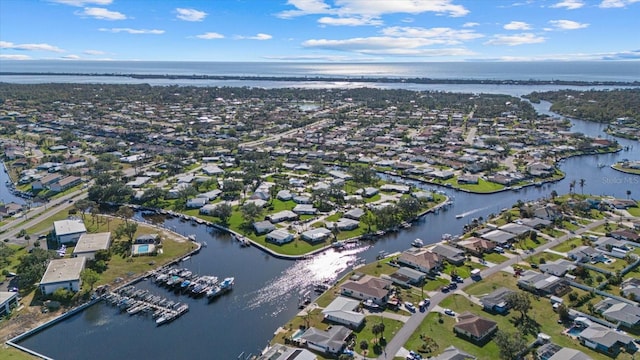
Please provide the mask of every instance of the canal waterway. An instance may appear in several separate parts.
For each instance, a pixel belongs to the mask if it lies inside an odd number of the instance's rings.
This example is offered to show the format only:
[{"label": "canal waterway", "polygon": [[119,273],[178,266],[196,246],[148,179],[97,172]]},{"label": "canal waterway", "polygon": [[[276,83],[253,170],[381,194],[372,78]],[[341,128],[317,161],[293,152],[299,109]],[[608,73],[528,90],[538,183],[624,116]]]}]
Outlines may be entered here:
[{"label": "canal waterway", "polygon": [[[242,248],[228,236],[204,225],[197,225],[175,219],[143,218],[186,235],[194,233],[199,241],[206,241],[208,245],[201,252],[182,264],[197,273],[215,275],[219,277],[235,276],[236,284],[234,290],[213,302],[176,295],[145,280],[138,285],[160,295],[175,298],[190,304],[190,311],[170,324],[159,327],[149,318],[120,314],[113,308],[101,303],[63,321],[58,324],[20,342],[21,345],[57,359],[95,359],[142,358],[165,359],[187,358],[198,359],[237,359],[240,354],[258,353],[272,337],[275,330],[283,325],[299,311],[297,307],[300,293],[308,290],[313,283],[334,280],[346,273],[354,263],[373,260],[380,251],[393,252],[407,249],[413,239],[420,238],[427,244],[439,241],[443,234],[460,234],[463,226],[474,218],[486,218],[491,214],[511,206],[519,200],[525,201],[548,197],[553,189],[560,194],[569,192],[569,183],[573,180],[585,179],[584,189],[577,187],[576,192],[615,196],[625,198],[627,189],[636,197],[640,196],[640,177],[615,171],[608,166],[624,158],[639,160],[638,142],[624,139],[615,139],[630,150],[609,154],[573,157],[562,161],[559,168],[566,173],[566,178],[555,183],[486,195],[471,194],[442,187],[423,185],[427,189],[438,189],[451,197],[453,204],[447,211],[429,214],[410,228],[383,236],[375,242],[366,242],[357,247],[339,252],[331,250],[306,260],[291,261],[274,258],[253,247]],[[573,119],[573,130],[592,136],[608,137],[603,131],[605,125]],[[534,104],[540,113],[548,112],[548,103]],[[463,218],[455,219],[457,214],[464,214]]]}]

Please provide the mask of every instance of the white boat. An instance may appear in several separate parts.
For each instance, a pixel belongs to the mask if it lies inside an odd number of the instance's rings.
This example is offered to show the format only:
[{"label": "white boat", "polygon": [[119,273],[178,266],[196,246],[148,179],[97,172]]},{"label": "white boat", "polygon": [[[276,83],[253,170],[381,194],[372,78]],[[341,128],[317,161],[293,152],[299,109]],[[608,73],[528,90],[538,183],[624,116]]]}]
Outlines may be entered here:
[{"label": "white boat", "polygon": [[456,214],[456,219],[459,219],[464,217],[464,215],[462,214],[458,214],[457,216]]},{"label": "white boat", "polygon": [[416,238],[416,239],[412,241],[411,245],[415,247],[420,247],[424,246],[424,244],[422,240],[418,238]]}]

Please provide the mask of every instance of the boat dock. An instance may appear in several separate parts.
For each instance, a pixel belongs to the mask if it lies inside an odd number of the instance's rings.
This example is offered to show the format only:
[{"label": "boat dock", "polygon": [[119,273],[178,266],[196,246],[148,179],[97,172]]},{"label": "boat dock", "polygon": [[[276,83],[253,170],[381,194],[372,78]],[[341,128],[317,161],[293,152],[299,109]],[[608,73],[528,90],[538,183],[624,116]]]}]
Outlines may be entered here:
[{"label": "boat dock", "polygon": [[151,314],[155,320],[157,325],[161,325],[174,320],[188,311],[189,305],[172,301],[157,295],[152,294],[147,290],[136,289],[134,286],[130,285],[113,292],[107,293],[103,297],[106,302],[111,305],[119,308],[122,313],[126,311],[129,315],[142,314]]}]

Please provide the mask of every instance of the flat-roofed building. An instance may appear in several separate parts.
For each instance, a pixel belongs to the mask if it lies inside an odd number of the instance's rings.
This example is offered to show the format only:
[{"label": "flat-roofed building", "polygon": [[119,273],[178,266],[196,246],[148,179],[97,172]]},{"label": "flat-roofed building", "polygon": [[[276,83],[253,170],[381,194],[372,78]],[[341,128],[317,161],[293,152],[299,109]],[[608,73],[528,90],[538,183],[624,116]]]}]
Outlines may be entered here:
[{"label": "flat-roofed building", "polygon": [[87,231],[83,221],[79,219],[69,219],[65,220],[54,221],[53,225],[54,229],[54,235],[56,239],[59,243],[74,243],[78,241],[81,235],[86,233]]},{"label": "flat-roofed building", "polygon": [[89,260],[93,260],[97,251],[102,250],[108,250],[111,243],[111,232],[105,232],[101,233],[88,234],[86,233],[81,235],[73,251],[73,257],[77,257],[81,256],[85,257]]},{"label": "flat-roofed building", "polygon": [[73,258],[55,259],[50,261],[44,274],[40,282],[40,289],[43,295],[47,295],[56,291],[57,289],[62,288],[75,292],[79,291],[81,287],[81,280],[80,273],[84,268],[86,261],[86,257]]},{"label": "flat-roofed building", "polygon": [[10,314],[12,309],[18,306],[18,292],[10,292],[0,291],[0,318]]}]

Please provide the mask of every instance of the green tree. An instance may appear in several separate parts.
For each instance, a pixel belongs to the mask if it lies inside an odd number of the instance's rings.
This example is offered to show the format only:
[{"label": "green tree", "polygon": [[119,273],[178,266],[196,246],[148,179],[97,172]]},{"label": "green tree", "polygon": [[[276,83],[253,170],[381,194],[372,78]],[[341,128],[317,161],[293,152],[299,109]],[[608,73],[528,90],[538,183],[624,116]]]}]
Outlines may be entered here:
[{"label": "green tree", "polygon": [[157,187],[151,187],[144,192],[140,199],[141,203],[150,205],[156,208],[162,199],[163,201],[165,197],[167,193],[167,190]]},{"label": "green tree", "polygon": [[527,314],[531,307],[531,296],[527,293],[523,291],[519,291],[508,294],[506,298],[507,304],[513,309],[521,313],[521,319],[525,319],[528,315]]},{"label": "green tree", "polygon": [[372,328],[372,333],[377,336],[377,343],[379,344],[381,343],[381,339],[383,339],[384,335],[385,326],[384,323],[380,322],[381,323],[374,324]]},{"label": "green tree", "polygon": [[584,189],[583,191],[586,181],[584,178],[581,178],[579,181],[579,185],[581,189],[581,194],[583,195],[584,193]]},{"label": "green tree", "polygon": [[222,224],[226,225],[227,224],[229,219],[232,215],[232,207],[230,204],[224,203],[220,203],[222,204],[217,205],[214,210],[213,209],[212,215],[219,218]]},{"label": "green tree", "polygon": [[24,289],[31,289],[42,277],[50,260],[56,256],[54,251],[49,251],[35,247],[31,253],[20,257],[20,262],[17,267],[16,270],[19,275],[17,280],[19,288]]},{"label": "green tree", "polygon": [[134,214],[134,212],[130,207],[123,205],[124,206],[120,206],[116,212],[116,215],[121,218],[127,223],[132,218]]},{"label": "green tree", "polygon": [[118,239],[122,238],[126,238],[129,243],[133,243],[134,238],[136,231],[137,233],[138,225],[136,222],[126,222],[118,225],[115,231],[115,235]]},{"label": "green tree", "polygon": [[261,208],[254,203],[250,202],[243,205],[240,210],[244,221],[244,225],[246,228],[250,228],[254,221],[260,216],[262,212],[262,208]]},{"label": "green tree", "polygon": [[90,290],[93,290],[93,287],[95,284],[99,279],[99,275],[96,271],[87,268],[81,271],[81,277],[82,281],[86,283],[90,286]]},{"label": "green tree", "polygon": [[520,358],[520,354],[526,350],[527,346],[524,337],[522,337],[520,333],[514,332],[515,333],[510,333],[500,330],[498,330],[493,340],[495,342],[499,349],[500,358],[504,360],[516,360]]}]

